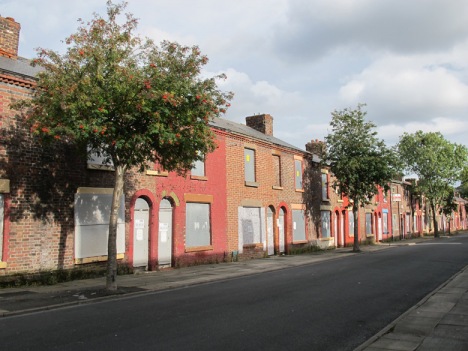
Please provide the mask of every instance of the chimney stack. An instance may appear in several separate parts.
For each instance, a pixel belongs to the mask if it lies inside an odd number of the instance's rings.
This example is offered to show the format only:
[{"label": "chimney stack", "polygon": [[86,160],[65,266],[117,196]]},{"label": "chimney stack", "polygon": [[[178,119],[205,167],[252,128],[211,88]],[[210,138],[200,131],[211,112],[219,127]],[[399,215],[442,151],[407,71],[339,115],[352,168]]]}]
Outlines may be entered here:
[{"label": "chimney stack", "polygon": [[246,124],[247,126],[252,128],[269,136],[273,136],[273,118],[271,115],[267,114],[260,114],[262,115],[257,115],[246,117]]},{"label": "chimney stack", "polygon": [[17,59],[18,55],[19,37],[21,25],[15,21],[12,17],[0,17],[0,56],[4,56],[13,59]]},{"label": "chimney stack", "polygon": [[320,157],[322,157],[324,153],[325,149],[325,144],[323,141],[316,139],[306,144],[306,151],[310,152]]}]

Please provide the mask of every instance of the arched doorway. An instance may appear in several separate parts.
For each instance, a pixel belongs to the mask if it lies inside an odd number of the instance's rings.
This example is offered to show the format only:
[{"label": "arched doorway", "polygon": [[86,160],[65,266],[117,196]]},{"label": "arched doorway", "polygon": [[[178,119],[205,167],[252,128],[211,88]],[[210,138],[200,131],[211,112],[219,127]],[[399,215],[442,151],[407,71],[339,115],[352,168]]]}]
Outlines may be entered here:
[{"label": "arched doorway", "polygon": [[345,239],[345,223],[346,211],[343,210],[340,217],[340,243],[342,247],[344,247],[346,246]]},{"label": "arched doorway", "polygon": [[338,247],[339,247],[341,243],[340,240],[340,227],[339,229],[340,220],[339,211],[335,211],[334,213],[333,220],[333,234],[335,241],[335,246]]},{"label": "arched doorway", "polygon": [[149,248],[149,229],[150,207],[148,203],[145,199],[140,197],[136,200],[134,208],[134,217],[133,244],[133,267],[140,267],[146,269],[148,268]]},{"label": "arched doorway", "polygon": [[382,236],[383,232],[382,231],[382,217],[380,211],[377,216],[377,241],[381,242],[383,238]]},{"label": "arched doorway", "polygon": [[158,242],[158,260],[159,266],[172,266],[172,233],[173,211],[172,204],[166,197],[161,200],[159,211],[159,219]]},{"label": "arched doorway", "polygon": [[285,227],[285,212],[283,208],[280,208],[278,220],[278,238],[279,238],[278,242],[279,254],[284,253],[285,251],[285,236],[286,232]]},{"label": "arched doorway", "polygon": [[275,247],[274,237],[275,229],[275,225],[274,216],[275,218],[274,207],[273,209],[270,205],[267,209],[267,251],[268,255],[274,255],[275,251],[274,249]]}]

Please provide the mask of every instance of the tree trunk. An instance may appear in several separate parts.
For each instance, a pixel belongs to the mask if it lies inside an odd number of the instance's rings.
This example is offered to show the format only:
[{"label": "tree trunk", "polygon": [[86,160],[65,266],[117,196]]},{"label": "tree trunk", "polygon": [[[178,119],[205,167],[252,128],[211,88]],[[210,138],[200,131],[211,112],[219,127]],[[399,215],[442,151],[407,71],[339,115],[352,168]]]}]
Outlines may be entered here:
[{"label": "tree trunk", "polygon": [[354,237],[353,248],[353,252],[360,252],[359,237],[359,232],[358,213],[358,207],[354,202],[353,207],[354,227]]},{"label": "tree trunk", "polygon": [[117,237],[117,231],[118,217],[122,194],[123,194],[124,182],[124,178],[126,167],[121,165],[115,167],[115,181],[113,193],[109,225],[108,248],[107,270],[106,281],[106,289],[109,291],[113,291],[117,290],[117,284],[116,280],[117,276],[117,245],[116,241]]},{"label": "tree trunk", "polygon": [[435,205],[433,201],[430,201],[430,204],[432,213],[434,229],[434,236],[435,238],[439,237],[438,226],[436,215],[437,215],[436,212]]}]

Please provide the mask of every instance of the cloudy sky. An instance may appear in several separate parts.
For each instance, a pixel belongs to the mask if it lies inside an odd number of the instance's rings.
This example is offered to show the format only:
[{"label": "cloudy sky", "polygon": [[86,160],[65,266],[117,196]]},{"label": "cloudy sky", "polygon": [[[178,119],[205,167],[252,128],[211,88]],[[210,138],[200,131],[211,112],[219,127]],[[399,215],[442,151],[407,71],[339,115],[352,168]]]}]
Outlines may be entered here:
[{"label": "cloudy sky", "polygon": [[[237,0],[233,1],[211,0],[129,0],[127,10],[139,18],[139,33],[156,41],[171,40],[187,45],[196,45],[211,59],[206,69],[212,74],[223,72],[229,77],[220,87],[236,94],[226,118],[243,123],[246,116],[261,113],[270,113],[274,118],[274,135],[301,148],[312,139],[322,139],[328,134],[331,111],[366,103],[367,119],[375,122],[380,137],[390,145],[396,143],[403,132],[426,131],[440,131],[448,140],[468,145],[468,0]],[[105,15],[105,0],[64,1],[60,0],[0,0],[0,16],[12,17],[21,24],[20,55],[29,58],[36,57],[36,48],[41,47],[64,52],[62,40],[77,30],[77,18],[91,19],[93,11]]]}]

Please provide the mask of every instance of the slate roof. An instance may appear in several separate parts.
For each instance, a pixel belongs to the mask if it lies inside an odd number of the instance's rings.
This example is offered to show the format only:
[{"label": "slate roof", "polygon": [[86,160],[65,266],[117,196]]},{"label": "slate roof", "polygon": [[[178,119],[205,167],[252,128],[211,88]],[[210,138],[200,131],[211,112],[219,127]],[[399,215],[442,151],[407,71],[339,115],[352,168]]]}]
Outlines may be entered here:
[{"label": "slate roof", "polygon": [[210,125],[215,128],[227,131],[231,133],[249,137],[255,139],[270,143],[276,145],[298,151],[302,153],[306,153],[306,151],[273,136],[267,135],[243,124],[238,123],[225,119],[220,118],[216,118],[210,122]]},{"label": "slate roof", "polygon": [[0,56],[0,70],[4,71],[11,74],[17,75],[21,75],[30,79],[34,77],[43,69],[37,66],[33,68],[30,64],[31,60],[20,57],[16,59],[11,59],[6,57]]}]

